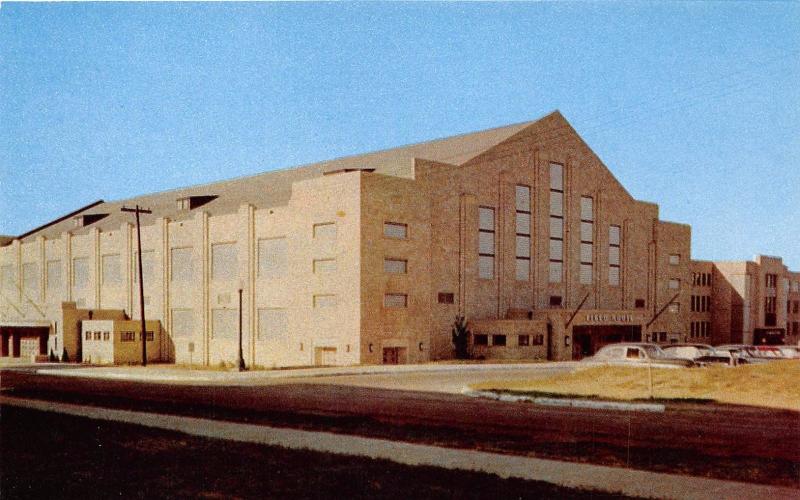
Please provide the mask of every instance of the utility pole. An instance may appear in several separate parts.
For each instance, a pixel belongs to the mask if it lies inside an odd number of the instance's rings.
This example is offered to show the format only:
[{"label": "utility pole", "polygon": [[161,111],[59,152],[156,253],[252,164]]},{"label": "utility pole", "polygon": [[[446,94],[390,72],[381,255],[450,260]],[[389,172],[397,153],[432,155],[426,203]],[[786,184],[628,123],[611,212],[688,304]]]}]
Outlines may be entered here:
[{"label": "utility pole", "polygon": [[143,278],[142,251],[141,241],[140,218],[140,213],[151,214],[152,210],[140,208],[138,204],[133,208],[122,207],[120,211],[135,213],[137,236],[138,261],[139,295],[141,326],[142,354],[142,366],[147,366],[147,350],[146,346],[147,338],[145,312]]}]

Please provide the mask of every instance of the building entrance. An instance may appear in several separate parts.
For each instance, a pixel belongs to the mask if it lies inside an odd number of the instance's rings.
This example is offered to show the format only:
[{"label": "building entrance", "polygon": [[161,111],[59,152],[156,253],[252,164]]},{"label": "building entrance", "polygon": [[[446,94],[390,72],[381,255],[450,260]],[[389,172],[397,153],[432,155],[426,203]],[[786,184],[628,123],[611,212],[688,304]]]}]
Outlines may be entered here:
[{"label": "building entrance", "polygon": [[0,355],[3,357],[21,357],[28,358],[31,356],[47,354],[47,343],[49,332],[49,328],[45,327],[20,327],[0,326]]},{"label": "building entrance", "polygon": [[641,325],[579,325],[573,327],[573,349],[572,358],[578,360],[592,355],[604,345],[620,342],[641,342]]},{"label": "building entrance", "polygon": [[383,364],[405,364],[406,360],[406,348],[400,347],[391,347],[383,349]]}]

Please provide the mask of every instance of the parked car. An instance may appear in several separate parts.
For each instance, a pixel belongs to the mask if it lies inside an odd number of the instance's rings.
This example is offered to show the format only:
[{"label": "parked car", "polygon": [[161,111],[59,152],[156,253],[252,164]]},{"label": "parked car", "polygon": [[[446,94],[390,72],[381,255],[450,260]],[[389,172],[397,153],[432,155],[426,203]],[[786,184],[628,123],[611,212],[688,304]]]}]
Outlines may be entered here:
[{"label": "parked car", "polygon": [[671,357],[661,349],[658,345],[649,343],[619,343],[607,345],[598,350],[595,355],[584,359],[585,362],[611,365],[626,366],[637,366],[642,367],[651,366],[661,368],[678,368],[696,366],[692,360]]},{"label": "parked car", "polygon": [[794,346],[787,346],[782,345],[778,346],[774,346],[782,352],[785,358],[792,359],[800,359],[800,347]]},{"label": "parked car", "polygon": [[781,359],[787,359],[783,352],[778,348],[781,346],[769,345],[756,345],[751,348],[751,351],[755,357],[761,357],[772,360]]},{"label": "parked car", "polygon": [[717,351],[712,346],[704,344],[673,344],[663,348],[663,350],[668,356],[676,358],[687,359],[692,361],[701,366],[705,366],[713,363],[718,364],[735,365],[734,355],[728,351]]},{"label": "parked car", "polygon": [[735,358],[737,364],[750,364],[767,363],[771,359],[755,355],[751,345],[745,344],[727,344],[714,347],[718,351],[726,351],[731,353]]}]

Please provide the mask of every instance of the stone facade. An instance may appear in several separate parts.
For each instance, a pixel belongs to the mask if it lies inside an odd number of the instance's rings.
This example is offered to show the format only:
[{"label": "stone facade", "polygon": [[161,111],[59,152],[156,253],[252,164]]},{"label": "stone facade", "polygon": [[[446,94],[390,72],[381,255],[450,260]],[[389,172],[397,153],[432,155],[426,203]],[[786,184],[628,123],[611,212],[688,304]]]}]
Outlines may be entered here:
[{"label": "stone facade", "polygon": [[[475,357],[574,359],[589,354],[604,343],[622,340],[688,341],[696,322],[710,321],[710,340],[731,339],[732,313],[720,314],[739,285],[716,279],[729,268],[691,261],[689,226],[660,220],[658,205],[634,199],[557,111],[536,121],[229,181],[144,196],[121,202],[97,202],[0,246],[0,328],[48,328],[47,349],[83,358],[80,341],[81,323],[102,319],[120,321],[139,318],[136,231],[131,214],[119,212],[122,206],[140,205],[153,211],[143,216],[141,230],[146,318],[160,323],[159,360],[206,365],[237,361],[240,315],[245,363],[267,367],[421,362],[453,357],[450,329],[456,315],[466,316],[473,334],[470,347]],[[712,311],[693,311],[693,272],[706,265],[715,275]],[[785,303],[778,322],[797,317]],[[780,265],[763,261],[764,272]]]}]

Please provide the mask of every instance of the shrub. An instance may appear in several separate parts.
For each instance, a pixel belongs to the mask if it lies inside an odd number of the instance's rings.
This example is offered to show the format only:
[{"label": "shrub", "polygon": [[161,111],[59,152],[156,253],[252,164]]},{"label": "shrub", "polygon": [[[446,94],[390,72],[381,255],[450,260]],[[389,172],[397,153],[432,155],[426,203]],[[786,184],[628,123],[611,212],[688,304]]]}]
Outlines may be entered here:
[{"label": "shrub", "polygon": [[62,351],[61,363],[62,362],[69,362],[70,360],[66,347]]}]

